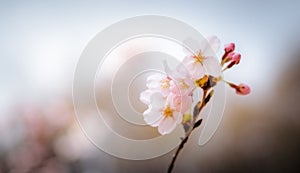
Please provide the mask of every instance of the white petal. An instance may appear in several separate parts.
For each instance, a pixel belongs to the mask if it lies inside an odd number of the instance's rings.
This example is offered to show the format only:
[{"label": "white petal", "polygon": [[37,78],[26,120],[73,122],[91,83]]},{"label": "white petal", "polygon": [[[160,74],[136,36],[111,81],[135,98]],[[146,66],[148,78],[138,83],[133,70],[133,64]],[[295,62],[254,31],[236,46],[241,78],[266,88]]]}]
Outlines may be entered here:
[{"label": "white petal", "polygon": [[150,103],[150,98],[153,93],[154,92],[150,90],[146,90],[140,93],[140,101],[144,103],[145,104],[149,105]]},{"label": "white petal", "polygon": [[159,110],[157,109],[155,109],[151,107],[148,108],[150,109],[148,109],[143,113],[144,119],[144,121],[148,124],[153,126],[154,123],[158,123],[156,122],[161,119],[163,116]]},{"label": "white petal", "polygon": [[166,77],[165,75],[158,73],[151,75],[147,77],[147,82],[150,81],[155,80],[153,81],[160,80]]},{"label": "white petal", "polygon": [[194,66],[194,69],[192,70],[194,70],[192,74],[192,78],[197,79],[199,79],[203,77],[205,73],[205,69],[200,63],[196,63]]},{"label": "white petal", "polygon": [[202,45],[203,47],[202,43],[204,42],[204,37],[203,40],[200,41],[193,38],[188,38],[183,41],[183,45],[184,45],[190,49],[188,51],[185,47],[184,51],[187,55],[194,54],[198,51],[203,48]]},{"label": "white petal", "polygon": [[182,63],[178,64],[178,65],[176,69],[177,72],[180,76],[181,77],[189,78],[190,76],[189,72],[185,65]]},{"label": "white petal", "polygon": [[176,120],[172,117],[167,117],[163,119],[159,125],[158,128],[159,133],[163,135],[171,133],[175,128],[177,124]]},{"label": "white petal", "polygon": [[182,60],[182,64],[186,66],[195,62],[195,59],[191,56],[187,56]]},{"label": "white petal", "polygon": [[207,40],[210,46],[215,53],[217,53],[218,52],[220,48],[220,43],[221,45],[219,38],[215,36],[211,36],[207,38]]},{"label": "white petal", "polygon": [[150,75],[147,79],[147,84],[146,84],[149,89],[160,89],[161,85],[161,81],[160,83],[161,80],[166,78],[166,76],[161,74],[153,74],[155,75]]},{"label": "white petal", "polygon": [[203,64],[205,69],[206,73],[210,74],[214,76],[218,76],[221,75],[221,67],[218,61],[215,57],[207,57],[207,59],[205,60]]},{"label": "white petal", "polygon": [[165,71],[167,75],[168,76],[172,77],[173,76],[173,72],[168,65],[166,60],[163,60],[163,63]]},{"label": "white petal", "polygon": [[164,118],[164,116],[161,116],[159,119],[154,122],[148,125],[152,125],[150,126],[155,127],[159,126],[159,125]]},{"label": "white petal", "polygon": [[170,92],[170,88],[162,88],[160,91],[163,96],[164,97],[168,96]]},{"label": "white petal", "polygon": [[[209,39],[204,40],[201,44],[201,48],[202,52],[205,57],[211,56],[215,56],[216,52],[215,50],[220,48],[217,47],[219,47],[218,44],[220,44],[216,42],[218,42],[216,38],[215,40],[213,39],[207,38]],[[210,45],[212,44],[217,44],[215,45]]]},{"label": "white petal", "polygon": [[164,107],[166,103],[166,99],[163,97],[162,93],[158,92],[154,92],[151,96],[150,99],[150,103],[152,107],[156,109],[160,109]]},{"label": "white petal", "polygon": [[181,124],[183,117],[183,115],[182,114],[178,112],[174,112],[173,115],[173,116],[176,120],[177,124]]}]

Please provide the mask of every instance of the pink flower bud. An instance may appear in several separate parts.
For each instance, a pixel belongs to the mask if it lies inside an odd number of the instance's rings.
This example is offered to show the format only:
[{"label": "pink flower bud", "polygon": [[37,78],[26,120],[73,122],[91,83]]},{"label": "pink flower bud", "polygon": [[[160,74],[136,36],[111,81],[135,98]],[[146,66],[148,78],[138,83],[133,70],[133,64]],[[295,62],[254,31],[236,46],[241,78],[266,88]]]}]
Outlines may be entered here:
[{"label": "pink flower bud", "polygon": [[226,53],[233,52],[235,48],[235,44],[234,43],[230,43],[224,46],[226,47],[224,49]]},{"label": "pink flower bud", "polygon": [[232,59],[235,54],[234,52],[230,52],[227,57],[226,60],[228,57],[228,60],[232,60]]},{"label": "pink flower bud", "polygon": [[241,58],[241,54],[237,53],[234,53],[233,57],[232,55],[232,60],[235,64],[239,64]]},{"label": "pink flower bud", "polygon": [[250,93],[251,91],[250,87],[248,85],[241,83],[243,84],[238,85],[235,89],[236,89],[236,93],[240,95],[246,95]]},{"label": "pink flower bud", "polygon": [[229,52],[231,53],[225,53],[222,58],[221,64],[222,66],[226,63],[232,60],[232,58],[235,53],[233,52]]}]

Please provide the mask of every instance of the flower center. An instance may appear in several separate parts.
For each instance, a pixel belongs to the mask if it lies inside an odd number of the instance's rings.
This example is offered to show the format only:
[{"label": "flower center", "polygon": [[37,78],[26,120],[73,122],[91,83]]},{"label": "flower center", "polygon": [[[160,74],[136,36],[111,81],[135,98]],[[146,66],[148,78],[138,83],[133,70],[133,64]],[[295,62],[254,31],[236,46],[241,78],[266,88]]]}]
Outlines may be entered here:
[{"label": "flower center", "polygon": [[174,110],[169,107],[171,106],[167,106],[163,111],[164,116],[167,117],[172,117],[173,115]]},{"label": "flower center", "polygon": [[206,58],[202,53],[200,50],[198,54],[193,56],[193,58],[194,58],[196,63],[201,63],[199,64],[203,65],[203,63]]},{"label": "flower center", "polygon": [[165,78],[167,79],[164,79],[160,80],[161,86],[162,89],[166,89],[170,87],[169,79]]},{"label": "flower center", "polygon": [[185,82],[182,78],[179,82],[179,85],[181,89],[188,89],[189,87],[189,85],[185,83]]}]

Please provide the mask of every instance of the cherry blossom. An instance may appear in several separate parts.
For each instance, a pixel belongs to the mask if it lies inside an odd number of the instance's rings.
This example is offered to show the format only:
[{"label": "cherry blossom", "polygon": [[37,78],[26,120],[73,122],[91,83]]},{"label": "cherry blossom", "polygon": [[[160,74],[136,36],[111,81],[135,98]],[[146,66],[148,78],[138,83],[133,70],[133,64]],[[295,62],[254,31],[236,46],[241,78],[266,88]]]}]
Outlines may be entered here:
[{"label": "cherry blossom", "polygon": [[[218,67],[219,62],[217,60],[213,55],[214,53],[218,52],[220,46],[220,42],[218,38],[214,36],[215,37],[211,37],[207,38],[207,43],[202,43],[203,47],[202,49],[199,49],[199,51],[192,55],[187,56],[183,59],[182,63],[187,69],[194,80],[201,78],[208,72],[214,75],[218,74]],[[213,49],[213,54],[212,53],[211,49],[212,51]]]},{"label": "cherry blossom", "polygon": [[170,78],[163,74],[156,74],[149,76],[147,79],[147,86],[150,90],[155,91],[159,91],[164,95],[162,96],[167,96],[169,94],[170,90]]},{"label": "cherry blossom", "polygon": [[147,90],[143,91],[140,95],[140,100],[144,103],[148,105],[148,109],[143,113],[144,119],[146,123],[154,127],[158,127],[158,130],[160,134],[164,135],[172,132],[179,123],[180,125],[184,113],[191,109],[192,101],[192,92],[195,87],[194,82],[191,78],[187,70],[181,63],[173,70],[170,69],[166,62],[164,62],[165,70],[167,75],[157,74],[152,75],[147,78]]},{"label": "cherry blossom", "polygon": [[[184,145],[188,140],[193,130],[200,126],[203,120],[200,116],[200,113],[214,95],[214,87],[220,82],[224,82],[234,89],[238,95],[248,95],[251,91],[249,86],[242,83],[238,85],[227,81],[223,77],[222,73],[228,69],[240,63],[241,58],[241,54],[235,52],[235,43],[229,43],[224,46],[224,53],[219,61],[214,57],[220,47],[220,42],[218,38],[214,36],[209,38],[204,42],[197,44],[196,40],[191,39],[188,41],[193,41],[196,43],[191,45],[198,45],[199,47],[198,51],[194,54],[189,54],[179,63],[175,69],[170,69],[166,61],[163,62],[166,74],[158,74],[152,75],[147,78],[147,89],[140,94],[140,100],[149,107],[143,113],[144,121],[149,125],[153,127],[157,127],[160,134],[165,135],[171,133],[180,123],[185,133],[185,137],[183,137],[179,146],[176,151],[168,168],[168,173],[172,172],[177,157]],[[197,100],[193,95],[195,90],[197,91],[201,89],[203,94],[201,100]]]},{"label": "cherry blossom", "polygon": [[172,103],[173,106],[177,112],[186,113],[190,108],[192,104],[192,99],[191,95],[177,95],[173,93],[171,93],[168,98],[168,102],[171,103]]},{"label": "cherry blossom", "polygon": [[[183,114],[174,106],[174,102],[170,102],[167,100],[173,100],[173,98],[166,98],[159,92],[155,92],[151,95],[149,107],[148,108],[143,114],[145,122],[150,125],[154,127],[158,127],[158,129],[159,133],[163,135],[171,133],[176,127],[179,124],[181,124]],[[171,95],[168,97],[172,97],[176,95]]]},{"label": "cherry blossom", "polygon": [[[165,60],[163,63],[165,70],[165,74],[157,74],[151,75],[147,78],[146,83],[147,89],[140,94],[140,100],[149,107],[143,113],[144,121],[150,126],[158,128],[158,132],[163,135],[171,133],[175,129],[177,125],[182,124],[186,133],[190,133],[194,126],[201,110],[209,101],[213,94],[213,88],[218,82],[223,81],[227,83],[231,87],[235,89],[237,94],[242,95],[246,95],[250,93],[250,87],[245,84],[238,85],[225,81],[222,76],[220,68],[227,64],[223,70],[223,72],[231,67],[240,63],[241,54],[235,52],[235,43],[230,43],[225,46],[223,55],[220,62],[214,57],[220,46],[220,40],[216,37],[209,37],[205,43],[199,44],[202,45],[196,54],[188,55],[177,65],[175,69],[171,69]],[[193,109],[193,93],[195,89],[203,89],[203,100],[197,102],[196,106]],[[183,123],[183,116],[190,117]]]},{"label": "cherry blossom", "polygon": [[167,62],[164,61],[165,70],[167,74],[169,79],[171,79],[170,82],[170,90],[173,94],[178,95],[191,95],[195,87],[194,82],[191,77],[189,72],[183,64],[181,63],[177,66],[175,70],[171,70],[168,65]]},{"label": "cherry blossom", "polygon": [[167,97],[170,92],[170,77],[169,79],[166,75],[160,74],[156,74],[149,76],[147,79],[147,83],[146,85],[148,89],[144,91],[140,94],[140,100],[145,104],[149,105],[150,103],[150,99],[151,95],[155,92],[159,92],[165,97]]}]

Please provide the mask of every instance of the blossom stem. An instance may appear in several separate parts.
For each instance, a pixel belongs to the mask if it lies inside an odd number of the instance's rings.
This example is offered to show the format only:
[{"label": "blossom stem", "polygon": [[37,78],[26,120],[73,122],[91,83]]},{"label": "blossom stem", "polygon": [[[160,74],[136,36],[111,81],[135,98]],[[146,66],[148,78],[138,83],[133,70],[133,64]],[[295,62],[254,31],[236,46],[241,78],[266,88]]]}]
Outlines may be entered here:
[{"label": "blossom stem", "polygon": [[188,132],[186,134],[185,138],[183,138],[181,142],[174,155],[173,156],[172,160],[168,168],[168,173],[171,173],[174,167],[175,162],[180,152],[183,148],[185,144],[188,140],[190,135],[192,134],[193,130],[200,126],[202,122],[202,119],[200,119],[197,121],[196,121],[198,117],[199,116],[201,111],[204,107],[206,105],[205,98],[206,100],[207,90],[203,90],[203,94],[200,107],[199,106],[199,111],[198,115],[194,116],[192,123],[192,125]]},{"label": "blossom stem", "polygon": [[229,86],[233,88],[237,88],[237,85],[234,84],[230,82],[223,79],[221,80],[223,81],[229,85]]},{"label": "blossom stem", "polygon": [[228,67],[224,67],[226,68],[222,69],[222,73],[223,72],[228,69]]}]

